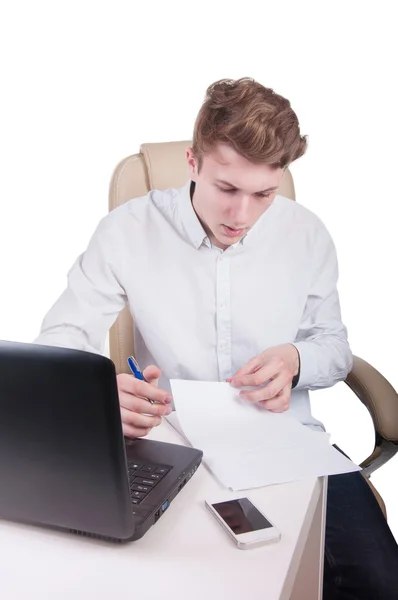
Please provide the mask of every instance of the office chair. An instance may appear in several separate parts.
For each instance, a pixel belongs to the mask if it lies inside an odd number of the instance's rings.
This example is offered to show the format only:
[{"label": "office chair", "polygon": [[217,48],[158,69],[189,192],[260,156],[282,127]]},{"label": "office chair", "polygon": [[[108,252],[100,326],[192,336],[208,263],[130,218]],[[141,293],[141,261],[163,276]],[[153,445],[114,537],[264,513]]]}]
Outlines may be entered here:
[{"label": "office chair", "polygon": [[[109,211],[133,198],[144,196],[152,189],[165,189],[183,186],[188,178],[185,150],[192,144],[189,140],[175,142],[142,144],[139,153],[127,157],[116,166],[111,179],[109,194]],[[352,370],[344,381],[367,408],[371,416],[375,432],[375,443],[373,453],[361,462],[362,472],[372,489],[385,516],[387,518],[385,503],[368,478],[371,474],[395,455],[398,449],[398,395],[390,383],[377,370],[364,360],[355,356]],[[115,364],[117,373],[128,372],[127,357],[134,354],[134,324],[127,306],[119,315],[110,332],[110,356]],[[295,192],[291,172],[287,169],[278,192],[295,201]]]}]

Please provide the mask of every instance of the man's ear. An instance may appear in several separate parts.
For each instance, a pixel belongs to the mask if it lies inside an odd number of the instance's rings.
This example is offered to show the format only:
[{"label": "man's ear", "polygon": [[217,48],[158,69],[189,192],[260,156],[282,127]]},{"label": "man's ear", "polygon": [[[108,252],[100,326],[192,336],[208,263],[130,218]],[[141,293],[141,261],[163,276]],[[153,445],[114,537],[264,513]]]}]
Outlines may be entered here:
[{"label": "man's ear", "polygon": [[198,173],[198,162],[194,156],[192,147],[188,147],[186,151],[186,157],[188,165],[189,171],[189,176],[191,180],[196,182]]}]

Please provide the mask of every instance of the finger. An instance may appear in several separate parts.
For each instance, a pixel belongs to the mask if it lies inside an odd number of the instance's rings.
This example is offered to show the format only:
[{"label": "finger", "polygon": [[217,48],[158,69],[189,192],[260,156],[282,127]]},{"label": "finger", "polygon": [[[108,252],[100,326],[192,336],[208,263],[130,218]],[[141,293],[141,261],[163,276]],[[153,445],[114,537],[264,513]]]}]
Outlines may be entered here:
[{"label": "finger", "polygon": [[132,426],[143,429],[156,427],[162,423],[162,416],[151,416],[143,414],[136,413],[125,409],[121,407],[121,412],[122,422],[127,425]]},{"label": "finger", "polygon": [[146,399],[122,392],[119,396],[120,407],[130,411],[133,413],[148,414],[154,416],[164,416],[169,415],[172,411],[172,407],[168,404],[158,403],[152,404]]},{"label": "finger", "polygon": [[259,402],[259,406],[273,412],[279,413],[288,410],[290,403],[290,391],[288,388],[284,388],[280,394],[274,398],[269,400],[261,401]]},{"label": "finger", "polygon": [[126,437],[134,439],[135,438],[143,437],[149,434],[151,430],[151,428],[147,428],[143,429],[142,428],[138,428],[124,424],[123,425],[123,435]]},{"label": "finger", "polygon": [[258,370],[261,366],[261,364],[259,356],[256,356],[250,360],[242,367],[230,378],[227,379],[227,381],[230,381],[241,378],[242,376],[247,375],[253,373]]},{"label": "finger", "polygon": [[129,394],[143,398],[147,398],[156,402],[170,404],[172,401],[172,397],[170,393],[156,387],[151,383],[150,383],[136,379],[133,375],[128,374],[124,374],[118,376],[118,384],[119,392],[125,392]]},{"label": "finger", "polygon": [[144,375],[145,380],[153,385],[157,385],[158,381],[162,374],[162,371],[157,367],[153,365],[150,365],[145,368],[143,372],[143,377]]},{"label": "finger", "polygon": [[281,365],[279,360],[271,360],[264,365],[255,372],[250,374],[240,376],[236,378],[232,378],[231,383],[233,387],[253,386],[257,386],[264,385],[268,381],[276,378],[279,374],[281,370]]},{"label": "finger", "polygon": [[271,412],[277,413],[281,413],[287,411],[290,405],[290,404],[286,399],[282,399],[278,398],[279,399],[274,399],[265,401],[259,405],[263,404],[262,408],[264,408],[270,411]]},{"label": "finger", "polygon": [[157,403],[167,404],[171,404],[173,399],[170,393],[165,390],[157,388],[151,383],[136,380],[135,390],[134,395],[150,400]]},{"label": "finger", "polygon": [[239,396],[251,402],[259,402],[271,399],[277,397],[283,390],[286,385],[286,379],[282,376],[278,376],[273,380],[269,382],[266,386],[258,387],[253,390],[244,390],[239,393]]}]

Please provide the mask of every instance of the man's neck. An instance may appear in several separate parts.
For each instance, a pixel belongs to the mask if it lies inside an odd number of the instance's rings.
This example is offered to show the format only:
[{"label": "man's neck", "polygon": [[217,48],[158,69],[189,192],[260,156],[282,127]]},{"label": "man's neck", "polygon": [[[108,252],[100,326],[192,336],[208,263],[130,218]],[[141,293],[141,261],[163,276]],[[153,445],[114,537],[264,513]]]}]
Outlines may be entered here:
[{"label": "man's neck", "polygon": [[211,244],[216,247],[223,251],[229,247],[227,245],[221,244],[213,234],[206,224],[206,223],[201,220],[194,207],[193,198],[195,190],[196,185],[194,181],[191,181],[190,190],[190,195],[192,207],[207,236]]}]

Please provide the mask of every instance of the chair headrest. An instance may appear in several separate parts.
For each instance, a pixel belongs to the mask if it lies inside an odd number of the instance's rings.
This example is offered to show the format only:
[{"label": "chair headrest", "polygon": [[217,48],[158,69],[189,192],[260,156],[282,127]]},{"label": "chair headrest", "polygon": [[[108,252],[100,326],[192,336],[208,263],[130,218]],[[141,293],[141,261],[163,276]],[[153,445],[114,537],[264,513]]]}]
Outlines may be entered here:
[{"label": "chair headrest", "polygon": [[162,190],[177,187],[183,186],[189,178],[188,165],[185,159],[185,155],[187,148],[191,146],[191,141],[181,141],[158,143],[145,143],[141,145],[140,150],[144,157],[148,173],[149,181],[149,189],[158,189]]}]

